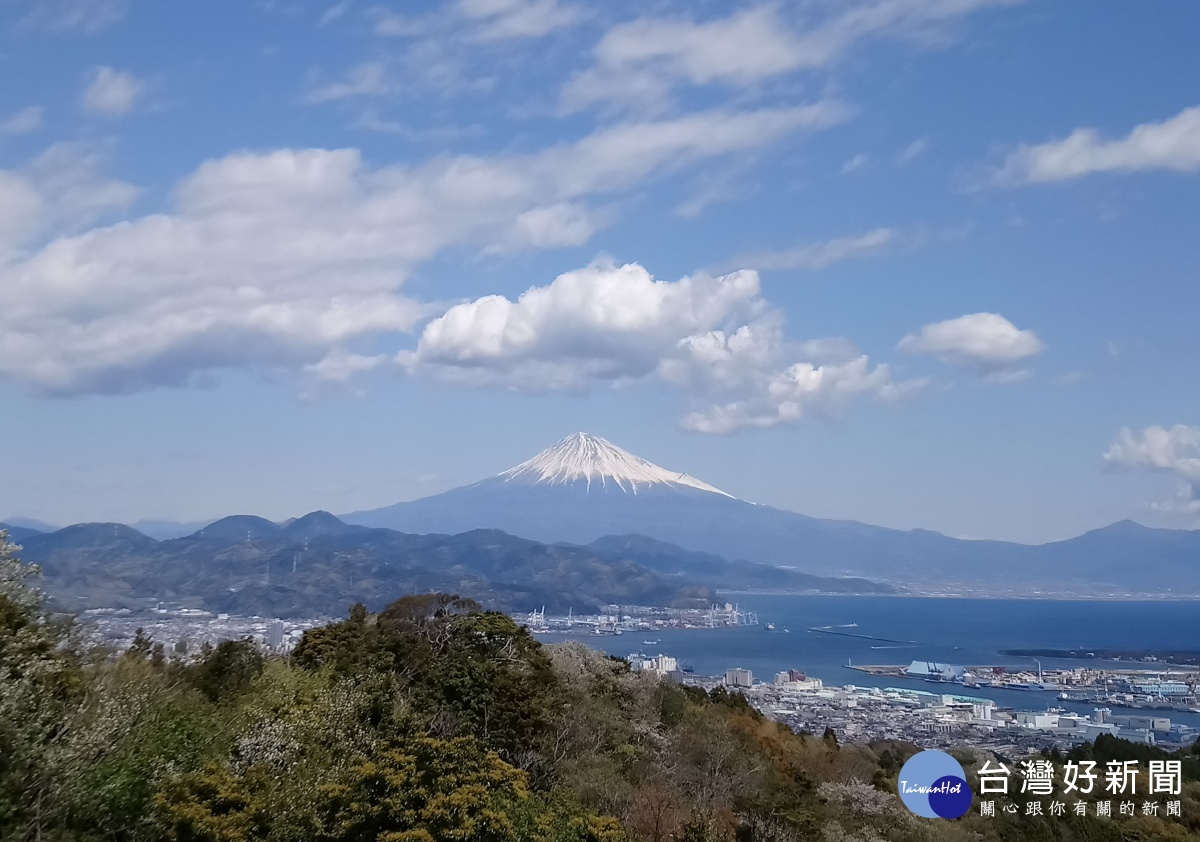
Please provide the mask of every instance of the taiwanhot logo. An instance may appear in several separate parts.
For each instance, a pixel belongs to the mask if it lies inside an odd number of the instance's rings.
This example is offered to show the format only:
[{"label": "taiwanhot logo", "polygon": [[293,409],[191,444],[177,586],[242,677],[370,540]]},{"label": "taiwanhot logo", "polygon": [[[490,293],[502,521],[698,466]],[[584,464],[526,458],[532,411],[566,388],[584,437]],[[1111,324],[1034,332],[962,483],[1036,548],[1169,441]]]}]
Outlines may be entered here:
[{"label": "taiwanhot logo", "polygon": [[973,796],[960,763],[947,753],[936,750],[924,750],[912,756],[904,765],[899,774],[898,791],[903,804],[914,814],[928,818],[955,819],[965,814],[970,808]]}]

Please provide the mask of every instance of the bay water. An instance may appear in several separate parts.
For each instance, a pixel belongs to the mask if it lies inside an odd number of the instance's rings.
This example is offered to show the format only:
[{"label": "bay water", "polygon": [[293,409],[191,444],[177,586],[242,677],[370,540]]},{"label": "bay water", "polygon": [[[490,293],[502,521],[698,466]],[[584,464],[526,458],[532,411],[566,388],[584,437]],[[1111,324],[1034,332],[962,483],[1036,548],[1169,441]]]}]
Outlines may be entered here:
[{"label": "bay water", "polygon": [[[1090,713],[1095,704],[1060,701],[1055,692],[1004,690],[932,684],[912,679],[873,676],[846,668],[848,664],[903,664],[918,660],[974,666],[993,665],[1036,671],[1034,658],[998,654],[1006,649],[1200,650],[1200,600],[1089,600],[739,594],[726,595],[744,611],[757,612],[759,625],[733,628],[658,630],[610,636],[557,634],[541,636],[547,643],[572,638],[617,656],[670,654],[700,675],[719,675],[732,666],[750,669],[758,680],[770,681],[776,672],[795,668],[832,685],[893,686],[982,697],[1022,710],[1042,710],[1052,706]],[[1156,669],[1156,664],[1041,658],[1043,667],[1076,666]],[[1153,714],[1200,727],[1200,714],[1164,710]],[[815,627],[830,627],[864,638],[807,631]],[[774,623],[776,631],[766,631],[766,623]],[[1116,714],[1136,712],[1117,708]]]}]

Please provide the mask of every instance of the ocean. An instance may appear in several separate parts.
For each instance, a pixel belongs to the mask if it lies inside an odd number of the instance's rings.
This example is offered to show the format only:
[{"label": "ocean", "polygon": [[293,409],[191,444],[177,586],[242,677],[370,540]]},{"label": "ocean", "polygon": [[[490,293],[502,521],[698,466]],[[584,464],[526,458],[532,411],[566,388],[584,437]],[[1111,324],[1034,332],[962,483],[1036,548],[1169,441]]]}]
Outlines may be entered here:
[{"label": "ocean", "polygon": [[[775,672],[795,668],[833,685],[903,686],[934,691],[938,686],[910,679],[878,678],[845,667],[849,664],[907,664],[915,659],[967,665],[997,665],[1036,670],[1034,658],[1000,655],[999,650],[1023,648],[1085,649],[1200,649],[1200,600],[1139,601],[982,599],[866,596],[795,596],[738,594],[727,597],[743,610],[757,612],[761,625],[735,628],[668,630],[610,636],[538,635],[547,643],[573,638],[617,656],[639,652],[672,655],[699,674],[716,675],[736,666],[752,670],[756,679],[771,680]],[[959,693],[993,699],[1000,705],[1035,711],[1054,706],[1090,713],[1094,704],[1060,701],[1054,692],[1001,690],[952,686]],[[1127,663],[1042,658],[1043,666],[1134,666]],[[809,632],[810,627],[858,625],[843,630],[892,642]],[[1200,714],[1164,710],[1154,714],[1200,727]],[[658,645],[643,645],[643,639],[658,639]],[[775,633],[764,630],[767,622],[775,623]]]}]

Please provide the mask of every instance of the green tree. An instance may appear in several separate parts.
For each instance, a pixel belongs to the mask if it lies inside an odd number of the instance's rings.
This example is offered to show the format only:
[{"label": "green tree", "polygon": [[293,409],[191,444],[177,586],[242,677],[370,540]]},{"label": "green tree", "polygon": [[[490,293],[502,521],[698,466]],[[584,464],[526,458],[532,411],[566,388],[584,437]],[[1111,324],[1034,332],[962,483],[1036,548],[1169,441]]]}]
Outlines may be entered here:
[{"label": "green tree", "polygon": [[47,614],[42,593],[32,584],[39,572],[36,567],[23,564],[16,555],[19,548],[8,541],[7,533],[0,530],[0,840],[39,834],[53,819],[53,782],[47,774],[45,759],[48,751],[60,736],[71,711],[77,706],[83,687],[83,671],[72,640],[72,624]]},{"label": "green tree", "polygon": [[217,702],[234,698],[248,686],[250,682],[263,672],[265,659],[251,639],[245,638],[239,640],[227,640],[203,652],[201,659],[184,670],[186,679],[210,701]]}]

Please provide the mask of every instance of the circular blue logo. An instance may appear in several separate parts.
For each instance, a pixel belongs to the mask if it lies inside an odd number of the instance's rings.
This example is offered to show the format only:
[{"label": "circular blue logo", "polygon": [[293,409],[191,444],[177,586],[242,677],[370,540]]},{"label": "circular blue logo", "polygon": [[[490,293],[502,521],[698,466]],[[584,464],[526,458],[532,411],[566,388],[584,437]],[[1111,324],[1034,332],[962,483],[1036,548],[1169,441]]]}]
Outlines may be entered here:
[{"label": "circular blue logo", "polygon": [[973,795],[966,781],[964,770],[959,762],[945,752],[936,750],[924,750],[911,757],[901,769],[898,782],[898,791],[904,805],[914,814],[927,818],[955,819],[965,814],[970,808]]}]

